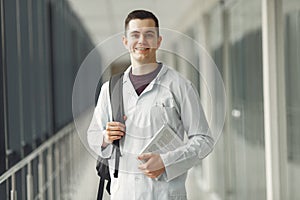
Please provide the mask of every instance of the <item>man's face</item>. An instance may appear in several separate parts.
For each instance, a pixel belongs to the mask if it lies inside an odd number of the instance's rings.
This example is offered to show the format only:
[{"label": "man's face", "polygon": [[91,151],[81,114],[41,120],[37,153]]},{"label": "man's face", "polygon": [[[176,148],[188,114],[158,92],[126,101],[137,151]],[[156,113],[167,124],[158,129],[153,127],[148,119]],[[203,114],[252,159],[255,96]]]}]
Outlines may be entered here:
[{"label": "man's face", "polygon": [[123,42],[126,48],[129,50],[132,64],[140,65],[152,63],[156,63],[156,51],[159,47],[161,42],[161,37],[157,35],[157,27],[155,27],[155,22],[151,19],[134,19],[129,22],[128,27],[126,32],[127,34],[123,38]]}]

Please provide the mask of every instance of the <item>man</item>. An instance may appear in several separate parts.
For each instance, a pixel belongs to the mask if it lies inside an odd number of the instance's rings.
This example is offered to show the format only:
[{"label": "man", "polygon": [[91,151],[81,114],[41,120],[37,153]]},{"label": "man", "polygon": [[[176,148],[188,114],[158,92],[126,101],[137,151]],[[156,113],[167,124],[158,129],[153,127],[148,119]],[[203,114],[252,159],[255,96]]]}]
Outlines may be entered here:
[{"label": "man", "polygon": [[[180,76],[177,72],[156,60],[156,51],[160,46],[162,38],[159,34],[159,25],[158,20],[151,12],[143,10],[135,10],[128,15],[125,21],[125,34],[123,38],[123,43],[130,53],[131,66],[124,72],[123,85],[123,99],[125,115],[125,124],[112,121],[108,82],[103,84],[92,122],[88,131],[88,141],[91,148],[99,155],[105,158],[110,158],[109,162],[112,181],[111,186],[111,199],[115,200],[130,199],[160,200],[165,199],[187,199],[185,185],[187,171],[211,152],[214,142],[211,136],[207,122],[200,103],[199,96],[192,83]],[[139,154],[142,150],[160,128],[166,124],[171,127],[182,140],[187,134],[188,141],[184,145],[164,154],[150,153]],[[114,140],[120,140],[120,147],[121,153],[118,178],[114,178],[112,174],[115,160],[113,152],[114,148],[112,144]]]}]

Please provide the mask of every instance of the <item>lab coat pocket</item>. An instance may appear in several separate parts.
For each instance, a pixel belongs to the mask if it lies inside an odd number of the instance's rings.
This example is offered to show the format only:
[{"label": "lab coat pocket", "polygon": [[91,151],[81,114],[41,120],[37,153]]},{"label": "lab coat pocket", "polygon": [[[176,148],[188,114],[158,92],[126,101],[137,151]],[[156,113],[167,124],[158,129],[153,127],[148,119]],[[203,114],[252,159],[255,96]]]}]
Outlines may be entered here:
[{"label": "lab coat pocket", "polygon": [[170,98],[159,101],[157,101],[155,105],[151,108],[151,119],[154,124],[159,124],[158,126],[159,128],[165,123],[169,125],[174,131],[178,132],[182,124],[180,114],[178,107],[175,102],[174,99],[173,99]]},{"label": "lab coat pocket", "polygon": [[180,124],[180,119],[181,119],[179,114],[176,108],[177,107],[171,107],[163,106],[163,110],[164,110],[163,116],[165,117],[167,123],[172,126],[172,128],[176,130]]}]

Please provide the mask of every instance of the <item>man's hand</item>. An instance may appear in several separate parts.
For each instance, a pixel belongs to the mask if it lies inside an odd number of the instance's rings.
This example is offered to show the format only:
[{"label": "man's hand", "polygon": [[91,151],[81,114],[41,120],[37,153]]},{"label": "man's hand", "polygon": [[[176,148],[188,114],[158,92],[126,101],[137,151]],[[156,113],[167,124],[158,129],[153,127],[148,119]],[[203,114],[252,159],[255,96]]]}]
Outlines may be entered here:
[{"label": "man's hand", "polygon": [[150,178],[156,178],[163,173],[164,173],[165,169],[164,163],[163,162],[159,154],[150,153],[146,153],[138,156],[139,161],[140,160],[144,160],[147,162],[143,164],[140,164],[138,167],[144,174]]},{"label": "man's hand", "polygon": [[[107,144],[111,144],[114,140],[118,140],[125,135],[125,130],[126,128],[124,124],[119,122],[115,122],[116,121],[112,122],[108,122],[106,126],[106,131],[104,137],[104,142],[103,146],[107,146]],[[124,116],[124,120],[126,120],[126,116]]]}]

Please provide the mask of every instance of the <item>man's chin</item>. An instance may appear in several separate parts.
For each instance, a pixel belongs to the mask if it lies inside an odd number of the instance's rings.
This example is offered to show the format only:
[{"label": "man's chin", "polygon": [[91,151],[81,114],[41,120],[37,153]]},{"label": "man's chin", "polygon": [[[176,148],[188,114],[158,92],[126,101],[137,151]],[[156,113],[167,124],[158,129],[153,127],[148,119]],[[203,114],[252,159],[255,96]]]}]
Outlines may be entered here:
[{"label": "man's chin", "polygon": [[147,59],[148,60],[146,55],[140,54],[139,54],[135,56],[135,60],[139,62],[144,63],[144,62],[147,63]]}]

